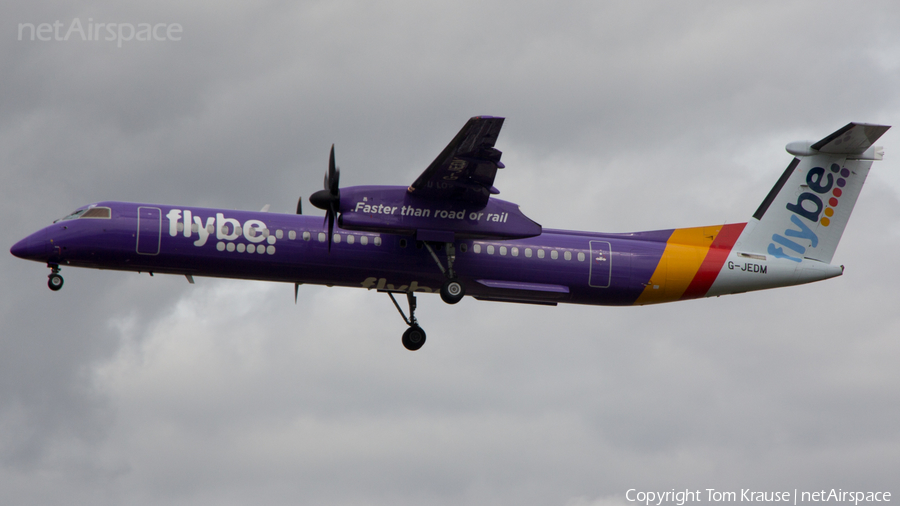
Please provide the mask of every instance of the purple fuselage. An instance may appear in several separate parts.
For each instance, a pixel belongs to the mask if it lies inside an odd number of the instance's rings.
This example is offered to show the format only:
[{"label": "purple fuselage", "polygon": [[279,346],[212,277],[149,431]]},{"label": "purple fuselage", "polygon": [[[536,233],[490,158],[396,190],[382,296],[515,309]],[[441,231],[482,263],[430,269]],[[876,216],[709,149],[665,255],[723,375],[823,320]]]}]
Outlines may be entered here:
[{"label": "purple fuselage", "polygon": [[[90,208],[109,208],[109,218],[78,217],[60,220],[17,243],[11,250],[16,256],[53,265],[131,271],[353,287],[400,292],[436,292],[445,279],[431,254],[417,236],[335,228],[330,253],[323,217],[119,202],[100,202]],[[456,239],[453,269],[466,287],[466,294],[480,299],[516,302],[630,305],[639,297],[659,264],[672,230],[618,234],[611,234],[544,229],[539,235],[518,239]],[[447,260],[447,244],[429,242],[442,262]]]}]

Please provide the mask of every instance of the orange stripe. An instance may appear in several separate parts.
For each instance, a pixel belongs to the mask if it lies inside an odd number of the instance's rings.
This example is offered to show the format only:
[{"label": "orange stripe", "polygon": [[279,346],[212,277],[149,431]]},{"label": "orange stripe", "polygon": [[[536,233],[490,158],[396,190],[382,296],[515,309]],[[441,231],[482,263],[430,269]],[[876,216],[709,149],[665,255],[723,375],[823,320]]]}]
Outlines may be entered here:
[{"label": "orange stripe", "polygon": [[679,300],[685,292],[700,269],[711,245],[723,226],[685,228],[674,230],[667,242],[665,250],[649,283],[634,303],[638,305]]}]

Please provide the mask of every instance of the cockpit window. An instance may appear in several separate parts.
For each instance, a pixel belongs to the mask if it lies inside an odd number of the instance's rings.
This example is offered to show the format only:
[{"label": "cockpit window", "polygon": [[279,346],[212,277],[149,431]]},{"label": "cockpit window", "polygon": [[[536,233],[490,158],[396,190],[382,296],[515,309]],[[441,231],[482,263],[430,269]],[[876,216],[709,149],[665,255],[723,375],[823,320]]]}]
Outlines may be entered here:
[{"label": "cockpit window", "polygon": [[55,223],[59,221],[64,221],[69,220],[76,219],[89,210],[87,209],[79,209],[66,216],[55,221],[53,222]]},{"label": "cockpit window", "polygon": [[87,210],[79,218],[111,219],[111,209],[106,207],[94,207]]},{"label": "cockpit window", "polygon": [[107,207],[93,207],[86,209],[79,209],[64,217],[53,222],[72,220],[81,218],[104,219],[111,219],[111,209]]}]

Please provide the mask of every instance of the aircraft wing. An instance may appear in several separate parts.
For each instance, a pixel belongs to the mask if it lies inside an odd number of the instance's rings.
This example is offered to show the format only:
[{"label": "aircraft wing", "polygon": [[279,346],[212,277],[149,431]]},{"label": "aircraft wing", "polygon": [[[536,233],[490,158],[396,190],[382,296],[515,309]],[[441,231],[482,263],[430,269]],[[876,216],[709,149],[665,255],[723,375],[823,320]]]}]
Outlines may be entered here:
[{"label": "aircraft wing", "polygon": [[837,131],[810,146],[821,153],[840,154],[862,154],[891,127],[887,126],[859,123],[850,123]]},{"label": "aircraft wing", "polygon": [[493,147],[505,118],[486,116],[478,116],[470,119],[443,151],[415,181],[407,190],[414,195],[427,198],[473,202],[479,205],[485,205],[492,193],[499,193],[492,185],[498,168],[505,167],[500,161],[501,152]]}]

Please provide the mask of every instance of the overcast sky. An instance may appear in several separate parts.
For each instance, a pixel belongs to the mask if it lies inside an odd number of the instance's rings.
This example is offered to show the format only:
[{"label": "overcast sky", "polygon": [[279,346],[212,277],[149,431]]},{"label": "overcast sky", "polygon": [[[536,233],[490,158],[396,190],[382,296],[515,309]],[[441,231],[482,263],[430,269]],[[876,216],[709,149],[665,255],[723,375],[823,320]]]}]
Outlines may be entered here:
[{"label": "overcast sky", "polygon": [[[882,137],[886,160],[875,163],[833,262],[847,266],[842,277],[811,285],[651,307],[539,307],[464,300],[454,307],[422,295],[417,314],[429,337],[424,349],[411,354],[399,342],[405,326],[386,295],[360,290],[303,286],[295,306],[291,285],[169,276],[63,268],[66,287],[56,294],[46,288],[47,267],[2,253],[0,262],[0,501],[4,505],[211,505],[251,504],[483,505],[623,505],[627,489],[881,490],[896,494],[900,464],[900,320],[896,253],[900,248],[900,128]],[[410,184],[472,115],[506,116],[497,146],[506,165],[494,185],[544,227],[616,232],[746,222],[792,158],[783,145],[796,140],[822,138],[851,121],[896,125],[900,107],[900,5],[893,1],[651,2],[329,2],[4,2],[0,8],[0,224],[6,247],[85,203],[112,200],[293,212],[297,199],[320,189],[331,143],[335,143],[342,184]],[[60,23],[63,37],[76,19],[86,32],[90,23],[123,25],[166,24],[157,41],[100,40],[19,37],[22,24]]]}]

